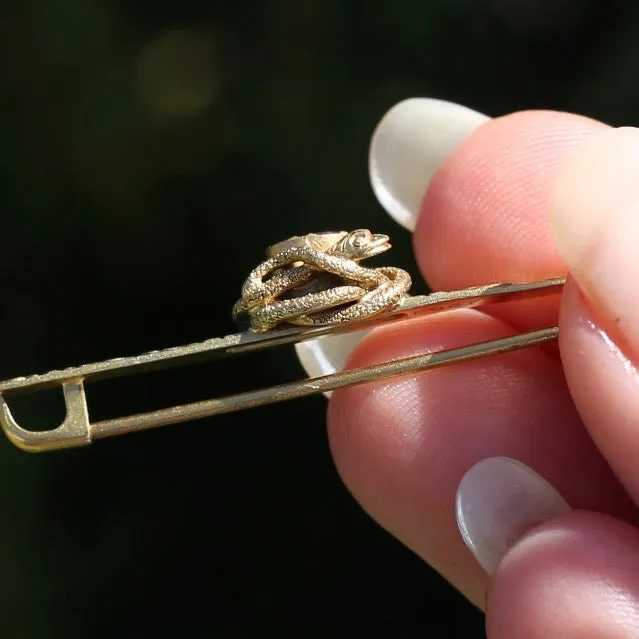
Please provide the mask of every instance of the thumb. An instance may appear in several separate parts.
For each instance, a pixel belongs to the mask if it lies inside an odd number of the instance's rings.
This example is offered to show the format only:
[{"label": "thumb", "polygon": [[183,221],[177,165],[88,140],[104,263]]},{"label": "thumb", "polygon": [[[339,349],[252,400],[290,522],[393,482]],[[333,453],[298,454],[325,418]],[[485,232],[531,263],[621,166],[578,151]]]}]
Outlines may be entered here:
[{"label": "thumb", "polygon": [[639,385],[639,205],[639,128],[608,129],[588,140],[569,157],[557,176],[551,200],[551,229],[558,248],[571,274],[564,293],[560,317],[560,347],[566,375],[574,400],[592,437],[636,503],[639,503]]}]

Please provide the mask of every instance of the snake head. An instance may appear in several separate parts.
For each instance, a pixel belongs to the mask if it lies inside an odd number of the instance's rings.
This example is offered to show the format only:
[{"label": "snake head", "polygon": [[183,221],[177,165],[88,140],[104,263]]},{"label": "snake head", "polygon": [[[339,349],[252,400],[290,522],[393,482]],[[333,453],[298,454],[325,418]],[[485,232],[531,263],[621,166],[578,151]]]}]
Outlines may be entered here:
[{"label": "snake head", "polygon": [[390,239],[387,235],[381,234],[375,234],[366,229],[359,229],[348,233],[332,247],[331,252],[335,254],[340,254],[357,261],[375,256],[380,254],[391,248]]}]

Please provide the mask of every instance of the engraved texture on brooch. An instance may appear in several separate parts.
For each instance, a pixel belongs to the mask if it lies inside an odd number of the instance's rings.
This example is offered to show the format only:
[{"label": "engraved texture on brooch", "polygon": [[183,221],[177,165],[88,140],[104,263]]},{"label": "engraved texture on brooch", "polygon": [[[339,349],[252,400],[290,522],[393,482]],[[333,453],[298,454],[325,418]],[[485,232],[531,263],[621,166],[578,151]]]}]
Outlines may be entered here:
[{"label": "engraved texture on brooch", "polygon": [[384,252],[391,248],[388,236],[361,229],[349,232],[344,231],[312,234],[290,238],[267,249],[267,259],[251,271],[242,288],[241,296],[233,308],[233,318],[238,321],[247,316],[251,331],[261,333],[270,331],[283,324],[301,326],[322,326],[365,319],[396,307],[408,293],[412,279],[404,270],[393,267],[368,268],[361,265],[361,261]]}]

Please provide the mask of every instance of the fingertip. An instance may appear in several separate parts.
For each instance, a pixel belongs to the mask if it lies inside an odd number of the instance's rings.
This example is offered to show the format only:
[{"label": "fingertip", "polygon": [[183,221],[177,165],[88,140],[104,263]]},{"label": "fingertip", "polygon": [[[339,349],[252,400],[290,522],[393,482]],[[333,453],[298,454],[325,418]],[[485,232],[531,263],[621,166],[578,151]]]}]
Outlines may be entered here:
[{"label": "fingertip", "polygon": [[[568,278],[561,301],[559,343],[564,372],[572,398],[591,437],[625,488],[635,501],[639,501],[639,478],[636,461],[639,455],[639,432],[637,428],[637,415],[639,411],[639,372],[636,365],[616,343],[616,336],[609,333],[602,325],[599,317],[573,278]],[[637,521],[637,512],[634,508],[632,514]]]},{"label": "fingertip", "polygon": [[602,131],[582,145],[563,164],[554,183],[550,209],[551,226],[556,244],[572,275],[607,330],[623,337],[620,344],[635,360],[639,362],[639,302],[636,293],[639,282],[636,238],[639,232],[639,128],[624,127]]},{"label": "fingertip", "polygon": [[601,637],[639,637],[639,584],[635,578],[639,567],[639,532],[628,524],[604,515],[582,511],[569,514],[540,525],[511,549],[501,564],[492,583],[487,601],[487,629],[489,637],[524,638],[529,639]]},{"label": "fingertip", "polygon": [[[455,500],[462,477],[479,461],[496,455],[520,460],[545,478],[572,506],[619,513],[629,501],[581,425],[566,390],[559,362],[536,348],[520,352],[476,360],[413,375],[336,390],[328,406],[328,431],[331,450],[339,475],[357,501],[378,523],[434,567],[476,604],[482,605],[487,575],[465,546],[455,518]],[[425,317],[380,328],[365,337],[348,360],[347,369],[482,342],[512,334],[512,329],[502,322],[475,310],[462,310]]]},{"label": "fingertip", "polygon": [[500,281],[521,281],[565,274],[565,267],[550,235],[547,210],[553,177],[564,157],[584,140],[606,127],[603,123],[578,115],[551,111],[524,111],[497,118],[485,123],[453,149],[432,179],[422,203],[413,238],[415,254],[422,272],[433,289],[448,289]]}]

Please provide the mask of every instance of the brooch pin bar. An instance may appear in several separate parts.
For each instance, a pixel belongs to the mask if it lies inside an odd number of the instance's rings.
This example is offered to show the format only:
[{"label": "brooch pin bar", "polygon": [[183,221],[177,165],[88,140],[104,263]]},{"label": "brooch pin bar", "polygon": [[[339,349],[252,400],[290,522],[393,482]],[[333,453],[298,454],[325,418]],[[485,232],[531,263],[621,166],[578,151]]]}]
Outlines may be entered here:
[{"label": "brooch pin bar", "polygon": [[[192,363],[196,361],[223,358],[348,332],[372,328],[433,313],[560,294],[566,278],[558,278],[530,283],[493,284],[455,291],[409,296],[410,278],[403,270],[392,267],[364,268],[358,262],[391,248],[387,237],[359,230],[351,232],[323,233],[291,238],[268,249],[266,260],[252,271],[233,310],[236,320],[248,319],[251,328],[244,332],[182,346],[98,362],[0,382],[0,423],[9,440],[25,451],[38,452],[84,446],[97,439],[134,432],[310,396],[347,387],[433,369],[478,358],[505,353],[552,341],[558,338],[558,327],[552,327],[473,345],[401,359],[217,398],[96,422],[90,420],[85,385],[105,378],[139,373]],[[33,431],[22,428],[13,417],[7,400],[13,395],[53,387],[62,388],[67,416],[57,428],[47,431]]]}]

